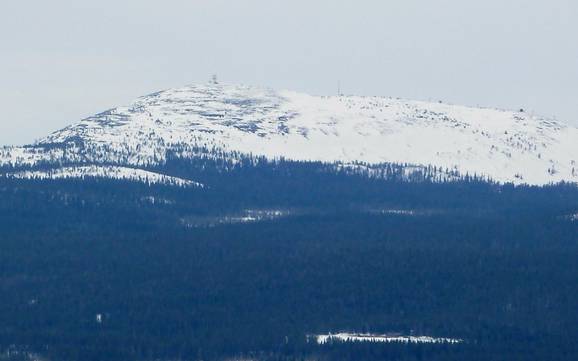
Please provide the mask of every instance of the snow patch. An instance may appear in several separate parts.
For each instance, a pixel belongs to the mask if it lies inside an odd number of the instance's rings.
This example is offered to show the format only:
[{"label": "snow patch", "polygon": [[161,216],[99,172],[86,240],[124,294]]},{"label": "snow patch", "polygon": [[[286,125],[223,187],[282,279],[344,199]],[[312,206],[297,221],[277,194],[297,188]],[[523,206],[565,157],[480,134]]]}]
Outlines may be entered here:
[{"label": "snow patch", "polygon": [[378,211],[379,214],[390,215],[395,215],[412,216],[416,215],[416,212],[412,210],[396,209],[385,209]]},{"label": "snow patch", "polygon": [[0,360],[11,360],[34,361],[47,361],[48,359],[44,357],[37,353],[30,351],[28,347],[18,347],[15,345],[13,345],[0,352]]},{"label": "snow patch", "polygon": [[428,336],[405,336],[396,334],[392,335],[367,334],[359,333],[344,333],[315,335],[314,338],[318,344],[325,344],[332,341],[349,342],[361,342],[384,343],[400,342],[401,343],[426,343],[433,344],[431,343],[444,344],[455,344],[462,343],[464,340],[453,338],[439,338]]},{"label": "snow patch", "polygon": [[215,227],[220,225],[246,223],[253,223],[278,219],[292,215],[294,213],[289,210],[274,209],[268,210],[244,210],[236,214],[232,214],[215,216],[192,216],[184,218],[181,221],[184,226],[189,228],[210,227]]}]

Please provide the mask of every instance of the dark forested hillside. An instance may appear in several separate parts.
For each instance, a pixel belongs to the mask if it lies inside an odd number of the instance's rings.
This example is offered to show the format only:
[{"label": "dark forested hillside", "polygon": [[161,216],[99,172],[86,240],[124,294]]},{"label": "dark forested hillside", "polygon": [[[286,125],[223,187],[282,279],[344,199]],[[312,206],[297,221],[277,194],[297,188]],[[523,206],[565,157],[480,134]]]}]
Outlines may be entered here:
[{"label": "dark forested hillside", "polygon": [[[270,360],[577,360],[578,356],[578,223],[571,217],[578,213],[578,189],[573,185],[530,187],[491,184],[472,179],[445,183],[407,182],[397,178],[375,179],[332,170],[315,163],[275,162],[233,167],[203,167],[174,160],[165,165],[164,172],[203,181],[207,188],[182,188],[98,179],[46,181],[0,179],[0,360],[14,358],[1,350],[22,349],[52,360],[218,360],[239,357]],[[315,344],[307,335],[339,331],[417,334],[463,339],[462,344]]]}]

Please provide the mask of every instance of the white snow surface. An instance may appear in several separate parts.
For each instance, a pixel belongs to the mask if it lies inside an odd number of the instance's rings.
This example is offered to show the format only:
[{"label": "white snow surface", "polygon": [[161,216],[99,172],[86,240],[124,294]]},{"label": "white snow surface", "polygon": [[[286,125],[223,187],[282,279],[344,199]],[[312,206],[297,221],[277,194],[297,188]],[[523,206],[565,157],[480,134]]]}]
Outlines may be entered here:
[{"label": "white snow surface", "polygon": [[171,185],[185,187],[204,187],[203,184],[180,178],[165,175],[139,169],[115,166],[101,166],[94,165],[90,166],[64,167],[49,170],[22,171],[20,172],[8,173],[6,176],[10,178],[25,179],[36,179],[40,180],[45,179],[101,178],[105,178],[136,181],[148,184],[158,184]]},{"label": "white snow surface", "polygon": [[392,342],[411,343],[435,343],[454,344],[463,342],[463,340],[454,338],[437,338],[429,336],[413,336],[391,335],[364,334],[358,333],[350,333],[342,332],[342,333],[318,335],[314,336],[318,344],[324,344],[333,340],[344,342],[374,342],[372,343],[381,342],[388,343]]},{"label": "white snow surface", "polygon": [[181,221],[184,226],[189,228],[212,227],[225,224],[248,223],[253,223],[274,220],[290,216],[294,213],[290,210],[276,209],[247,209],[235,214],[222,215],[216,216],[194,217],[187,217],[182,219]]},{"label": "white snow surface", "polygon": [[29,165],[65,159],[70,161],[91,163],[106,162],[135,167],[165,162],[167,151],[180,149],[180,157],[195,157],[194,151],[182,148],[200,146],[225,152],[236,152],[273,158],[349,163],[362,162],[372,164],[392,162],[423,166],[430,165],[467,174],[487,177],[499,182],[542,185],[564,181],[578,183],[578,128],[567,123],[532,115],[521,111],[509,111],[379,97],[343,96],[314,96],[288,91],[276,91],[264,88],[224,84],[190,85],[140,97],[130,105],[112,109],[88,118],[50,135],[27,147],[0,148],[0,164]]}]

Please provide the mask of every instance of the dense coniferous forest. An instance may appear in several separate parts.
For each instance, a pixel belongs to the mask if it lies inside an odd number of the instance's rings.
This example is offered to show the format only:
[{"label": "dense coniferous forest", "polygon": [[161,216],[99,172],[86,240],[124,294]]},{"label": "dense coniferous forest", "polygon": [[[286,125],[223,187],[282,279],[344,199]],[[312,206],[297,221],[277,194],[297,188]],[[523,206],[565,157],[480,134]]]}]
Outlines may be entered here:
[{"label": "dense coniferous forest", "polygon": [[[391,165],[386,177],[369,177],[314,163],[246,161],[234,165],[173,159],[163,166],[163,172],[203,182],[206,188],[184,188],[100,179],[39,181],[0,178],[0,360],[16,360],[24,354],[1,351],[18,349],[52,360],[221,360],[233,359],[292,360],[576,360],[578,356],[578,222],[571,217],[578,213],[578,189],[574,184],[539,187],[500,185],[470,177],[443,183],[429,181],[427,176],[411,181],[397,177],[399,166]],[[342,331],[411,334],[463,339],[461,344],[341,343],[316,344],[308,335]]]}]

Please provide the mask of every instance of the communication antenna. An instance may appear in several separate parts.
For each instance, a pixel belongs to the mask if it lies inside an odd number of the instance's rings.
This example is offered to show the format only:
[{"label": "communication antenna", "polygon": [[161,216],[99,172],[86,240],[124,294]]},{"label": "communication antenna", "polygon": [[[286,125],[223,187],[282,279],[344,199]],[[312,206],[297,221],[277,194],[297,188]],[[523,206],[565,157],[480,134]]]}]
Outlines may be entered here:
[{"label": "communication antenna", "polygon": [[341,88],[341,84],[340,80],[338,80],[337,85],[337,95],[340,96],[342,95]]},{"label": "communication antenna", "polygon": [[217,74],[213,74],[211,78],[211,83],[215,85],[218,84],[218,79]]}]

